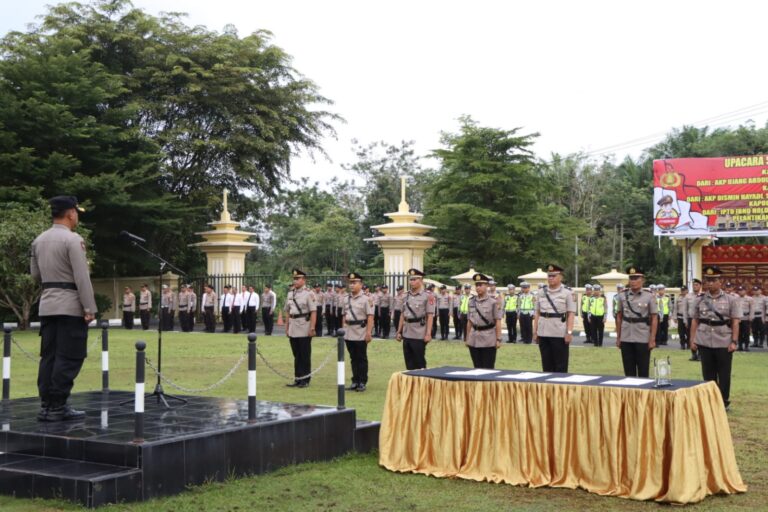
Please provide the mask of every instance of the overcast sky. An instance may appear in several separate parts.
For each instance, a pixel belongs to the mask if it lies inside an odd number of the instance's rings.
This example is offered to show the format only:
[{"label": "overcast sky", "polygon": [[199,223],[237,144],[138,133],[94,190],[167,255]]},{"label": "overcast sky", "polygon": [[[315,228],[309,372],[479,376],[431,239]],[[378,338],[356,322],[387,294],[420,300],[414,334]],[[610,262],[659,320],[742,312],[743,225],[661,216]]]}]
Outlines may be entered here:
[{"label": "overcast sky", "polygon": [[[541,133],[535,152],[544,159],[551,153],[596,152],[612,147],[617,158],[637,153],[672,128],[686,124],[737,125],[750,119],[763,126],[768,115],[768,67],[763,59],[768,2],[652,1],[551,1],[355,1],[135,0],[133,4],[155,14],[161,11],[188,12],[188,23],[220,31],[226,24],[234,24],[242,36],[261,28],[274,32],[274,42],[294,57],[294,67],[319,85],[322,94],[336,102],[332,109],[348,121],[337,126],[338,140],[327,139],[323,144],[334,162],[298,158],[293,163],[294,176],[309,176],[322,182],[341,173],[340,164],[353,161],[350,140],[357,137],[361,142],[415,140],[420,154],[439,147],[440,131],[456,131],[458,117],[467,113],[483,125]],[[1,0],[0,32],[22,29],[53,2],[39,0]]]}]

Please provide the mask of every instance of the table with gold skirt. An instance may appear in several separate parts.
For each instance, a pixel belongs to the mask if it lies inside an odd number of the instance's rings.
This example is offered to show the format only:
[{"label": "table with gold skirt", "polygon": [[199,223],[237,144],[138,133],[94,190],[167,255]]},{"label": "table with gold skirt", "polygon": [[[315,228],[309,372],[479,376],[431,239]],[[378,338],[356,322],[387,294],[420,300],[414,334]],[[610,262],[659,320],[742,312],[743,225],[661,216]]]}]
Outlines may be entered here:
[{"label": "table with gold skirt", "polygon": [[746,492],[746,487],[738,471],[728,421],[721,396],[715,382],[675,381],[669,388],[654,388],[652,383],[634,387],[602,383],[618,377],[601,377],[586,383],[554,383],[548,379],[569,377],[565,374],[553,374],[527,380],[504,378],[521,372],[503,370],[492,374],[456,376],[467,368],[446,367],[393,374],[389,382],[380,433],[380,464],[388,470],[537,487],[581,488],[599,495],[684,504],[697,502],[712,494]]}]

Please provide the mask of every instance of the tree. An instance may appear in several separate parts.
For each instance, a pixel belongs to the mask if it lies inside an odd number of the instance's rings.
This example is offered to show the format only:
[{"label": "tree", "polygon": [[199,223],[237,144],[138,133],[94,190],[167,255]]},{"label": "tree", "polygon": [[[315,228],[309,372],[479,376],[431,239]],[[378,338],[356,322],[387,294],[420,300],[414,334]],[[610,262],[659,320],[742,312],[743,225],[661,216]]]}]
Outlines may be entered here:
[{"label": "tree", "polygon": [[115,242],[120,230],[137,231],[148,239],[150,247],[172,258],[177,265],[190,271],[203,262],[197,251],[186,248],[194,233],[216,216],[222,188],[230,189],[238,219],[247,219],[263,205],[263,197],[272,195],[290,180],[290,156],[300,150],[319,151],[322,136],[334,133],[330,123],[338,117],[315,107],[331,103],[317,92],[317,86],[290,67],[290,56],[270,42],[270,33],[261,31],[242,38],[230,27],[221,33],[182,24],[180,15],[149,16],[126,0],[100,0],[87,4],[67,3],[52,7],[41,23],[25,33],[9,33],[0,44],[0,200],[32,204],[37,197],[68,193],[77,195],[91,212],[82,219],[92,226],[99,253],[95,274],[153,272],[155,263]]},{"label": "tree", "polygon": [[[30,273],[30,247],[35,238],[50,227],[51,223],[50,207],[38,201],[35,207],[12,203],[6,206],[0,221],[0,245],[3,249],[0,253],[0,307],[10,309],[17,318],[20,329],[28,327],[34,305],[38,302],[42,290],[40,284],[33,279]],[[77,231],[90,247],[90,234],[88,230],[79,226]],[[89,254],[93,254],[89,247]]]},{"label": "tree", "polygon": [[564,206],[541,200],[547,185],[536,168],[530,148],[537,134],[519,135],[519,129],[507,130],[481,127],[469,117],[463,117],[458,134],[444,133],[442,139],[443,148],[433,152],[442,164],[433,183],[429,186],[426,212],[428,223],[438,226],[435,234],[440,242],[430,251],[431,273],[440,274],[462,271],[473,261],[476,267],[501,279],[511,279],[549,260],[564,261],[570,250],[556,238],[573,239],[574,234],[584,229],[583,222],[571,217]]}]

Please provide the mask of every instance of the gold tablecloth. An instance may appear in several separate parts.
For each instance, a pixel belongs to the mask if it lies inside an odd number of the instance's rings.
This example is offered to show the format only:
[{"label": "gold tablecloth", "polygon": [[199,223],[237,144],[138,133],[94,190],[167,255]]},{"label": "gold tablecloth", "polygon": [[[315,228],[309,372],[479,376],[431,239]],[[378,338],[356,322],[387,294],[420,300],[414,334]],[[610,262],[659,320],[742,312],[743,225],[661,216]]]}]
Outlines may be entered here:
[{"label": "gold tablecloth", "polygon": [[683,504],[697,502],[712,494],[745,492],[747,488],[738,471],[727,417],[719,390],[713,382],[672,391],[581,385],[521,382],[453,381],[395,373],[389,382],[380,433],[380,464],[389,470],[519,485],[579,488],[602,495]]}]

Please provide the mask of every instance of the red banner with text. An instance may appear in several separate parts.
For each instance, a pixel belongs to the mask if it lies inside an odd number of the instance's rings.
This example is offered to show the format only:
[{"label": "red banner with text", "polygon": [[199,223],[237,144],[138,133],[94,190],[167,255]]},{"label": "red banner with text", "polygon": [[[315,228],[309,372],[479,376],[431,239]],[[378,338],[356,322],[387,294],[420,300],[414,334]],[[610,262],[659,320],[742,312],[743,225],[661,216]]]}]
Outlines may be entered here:
[{"label": "red banner with text", "polygon": [[653,164],[654,178],[654,235],[689,237],[714,235],[718,237],[768,235],[768,155],[763,155],[749,156],[655,160]]}]

